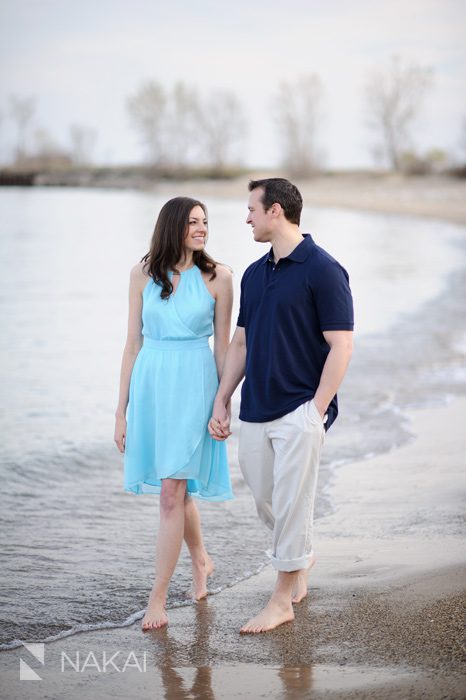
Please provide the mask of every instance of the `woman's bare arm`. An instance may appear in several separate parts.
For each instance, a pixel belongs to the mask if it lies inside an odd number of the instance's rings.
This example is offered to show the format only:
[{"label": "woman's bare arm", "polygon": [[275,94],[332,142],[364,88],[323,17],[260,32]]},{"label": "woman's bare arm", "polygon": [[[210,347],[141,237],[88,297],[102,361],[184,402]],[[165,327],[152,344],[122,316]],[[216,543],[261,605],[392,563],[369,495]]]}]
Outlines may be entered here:
[{"label": "woman's bare arm", "polygon": [[126,430],[126,411],[129,399],[129,390],[132,371],[134,364],[143,342],[142,327],[142,293],[148,278],[143,274],[141,262],[131,269],[129,289],[129,308],[127,337],[123,353],[121,366],[119,396],[117,408],[115,412],[116,423],[115,432],[115,441],[120,452],[124,452],[124,446]]},{"label": "woman's bare arm", "polygon": [[225,359],[230,340],[232,307],[233,301],[233,294],[232,273],[226,267],[217,265],[217,275],[214,281],[213,289],[216,300],[214,322],[214,355],[219,379],[221,378]]}]

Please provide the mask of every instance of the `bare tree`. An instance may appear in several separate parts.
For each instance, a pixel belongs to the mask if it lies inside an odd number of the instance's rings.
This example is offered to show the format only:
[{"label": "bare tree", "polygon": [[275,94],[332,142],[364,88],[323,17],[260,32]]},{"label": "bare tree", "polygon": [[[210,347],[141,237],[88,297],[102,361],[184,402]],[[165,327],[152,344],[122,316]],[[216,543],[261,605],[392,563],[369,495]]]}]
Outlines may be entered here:
[{"label": "bare tree", "polygon": [[368,118],[368,124],[378,135],[378,142],[374,150],[375,155],[381,155],[384,161],[388,163],[393,170],[400,171],[402,163],[401,153],[410,147],[410,129],[419,113],[423,98],[432,83],[432,70],[413,63],[406,63],[399,56],[394,56],[386,68],[372,73],[367,80],[365,94]]},{"label": "bare tree", "polygon": [[129,113],[147,148],[149,162],[159,167],[179,171],[193,165],[209,165],[220,173],[224,169],[230,156],[232,148],[245,132],[245,126],[240,103],[233,93],[224,90],[213,92],[205,102],[201,101],[196,90],[182,82],[177,82],[170,90],[165,90],[160,84],[152,82],[142,86],[138,92],[128,100]]},{"label": "bare tree", "polygon": [[233,148],[244,139],[246,128],[246,123],[241,105],[238,99],[232,92],[224,90],[215,90],[202,106],[201,127],[202,140],[205,151],[203,155],[208,165],[219,174],[228,166],[232,164],[234,159],[232,152]]},{"label": "bare tree", "polygon": [[163,167],[167,160],[167,148],[168,144],[166,140],[167,116],[167,98],[166,91],[159,83],[152,81],[142,86],[135,95],[129,98],[127,102],[127,107],[135,128],[139,132],[142,141],[145,145],[149,162]]},{"label": "bare tree", "polygon": [[181,169],[188,165],[196,150],[200,120],[200,108],[196,92],[181,82],[176,83],[171,91],[165,90],[159,83],[150,82],[140,88],[136,94],[128,100],[128,108],[135,127],[139,132],[146,146],[149,162],[162,168]]},{"label": "bare tree", "polygon": [[73,162],[77,165],[84,165],[92,163],[92,153],[94,149],[97,136],[96,130],[82,125],[72,124],[70,128],[71,154]]},{"label": "bare tree", "polygon": [[32,140],[33,144],[31,154],[26,156],[26,161],[29,165],[43,168],[70,167],[72,160],[70,154],[61,146],[50,132],[45,128],[41,127],[34,131]]},{"label": "bare tree", "polygon": [[42,127],[40,127],[34,131],[33,135],[32,135],[34,155],[39,157],[56,153],[61,150],[57,142],[48,130]]},{"label": "bare tree", "polygon": [[9,112],[12,119],[15,122],[17,130],[17,142],[15,155],[16,163],[20,163],[24,158],[27,152],[27,145],[28,133],[35,113],[36,101],[34,97],[22,98],[11,94],[9,102]]},{"label": "bare tree", "polygon": [[283,164],[292,176],[308,176],[318,170],[321,162],[321,156],[317,142],[317,135],[320,124],[320,116],[323,93],[323,86],[318,76],[314,74],[309,74],[292,83],[288,82],[282,82],[273,101],[273,105],[278,129],[282,144]]},{"label": "bare tree", "polygon": [[201,112],[198,98],[195,90],[178,81],[174,86],[169,96],[168,119],[166,138],[169,145],[169,164],[176,169],[182,169],[188,165],[195,154],[198,146]]}]

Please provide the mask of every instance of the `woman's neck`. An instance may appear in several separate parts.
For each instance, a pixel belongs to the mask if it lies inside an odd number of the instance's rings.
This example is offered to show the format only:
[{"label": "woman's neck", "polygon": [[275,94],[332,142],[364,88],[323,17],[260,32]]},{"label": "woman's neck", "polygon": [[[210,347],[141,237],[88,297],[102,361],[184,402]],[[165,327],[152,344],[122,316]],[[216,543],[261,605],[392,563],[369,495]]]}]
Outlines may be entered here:
[{"label": "woman's neck", "polygon": [[178,261],[176,265],[176,269],[181,272],[186,270],[190,268],[194,265],[193,255],[192,251],[186,251],[183,257]]}]

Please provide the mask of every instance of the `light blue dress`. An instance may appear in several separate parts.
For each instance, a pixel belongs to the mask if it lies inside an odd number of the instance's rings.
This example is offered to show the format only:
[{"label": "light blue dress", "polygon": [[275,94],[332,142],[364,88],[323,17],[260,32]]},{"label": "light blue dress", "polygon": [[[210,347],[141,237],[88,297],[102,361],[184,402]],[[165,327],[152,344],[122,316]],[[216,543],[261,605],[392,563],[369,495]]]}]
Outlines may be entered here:
[{"label": "light blue dress", "polygon": [[175,293],[165,300],[160,297],[161,287],[150,278],[143,291],[142,330],[144,341],[133,367],[130,384],[124,459],[124,489],[137,494],[161,492],[161,478],[187,479],[187,493],[209,501],[223,501],[233,498],[225,443],[213,440],[207,430],[207,426],[218,385],[216,365],[208,341],[213,331],[215,300],[207,289],[200,270],[196,265],[181,274]]}]

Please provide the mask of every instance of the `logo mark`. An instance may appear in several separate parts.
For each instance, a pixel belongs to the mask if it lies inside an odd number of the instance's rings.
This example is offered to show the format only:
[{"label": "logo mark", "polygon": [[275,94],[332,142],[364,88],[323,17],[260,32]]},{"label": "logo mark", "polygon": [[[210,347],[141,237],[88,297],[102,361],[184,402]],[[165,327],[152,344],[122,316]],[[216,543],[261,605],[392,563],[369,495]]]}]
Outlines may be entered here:
[{"label": "logo mark", "polygon": [[[45,647],[45,643],[33,643],[27,644],[23,642],[25,648],[40,664],[44,665]],[[20,680],[42,680],[42,678],[20,657]]]}]

